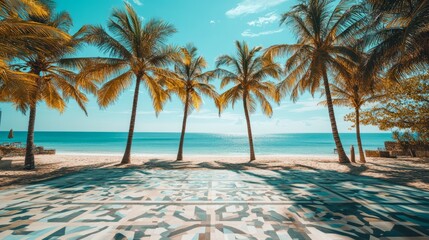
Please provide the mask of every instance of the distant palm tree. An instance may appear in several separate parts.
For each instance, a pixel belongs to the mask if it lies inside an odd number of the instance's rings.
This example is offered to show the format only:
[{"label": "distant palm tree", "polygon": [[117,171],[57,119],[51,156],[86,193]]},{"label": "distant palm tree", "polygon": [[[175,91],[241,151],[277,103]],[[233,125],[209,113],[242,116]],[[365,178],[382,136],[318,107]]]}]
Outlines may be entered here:
[{"label": "distant palm tree", "polygon": [[[259,101],[264,114],[271,117],[273,113],[272,107],[268,99],[273,98],[275,93],[275,85],[270,81],[265,81],[267,77],[279,78],[281,71],[281,67],[277,64],[272,62],[270,58],[266,58],[256,55],[261,51],[262,47],[256,47],[249,49],[248,45],[244,42],[236,41],[237,56],[223,55],[217,59],[215,72],[217,76],[222,78],[221,85],[221,89],[230,84],[234,84],[231,88],[220,95],[218,104],[220,112],[230,104],[234,105],[240,98],[243,102],[244,112],[246,120],[250,151],[250,161],[256,160],[255,156],[251,126],[249,113],[252,113],[256,110],[256,106]],[[220,68],[221,66],[230,67],[230,69]]]},{"label": "distant palm tree", "polygon": [[174,66],[175,74],[176,74],[174,83],[175,85],[170,87],[171,90],[178,94],[184,105],[184,112],[181,135],[177,157],[177,160],[183,160],[183,146],[186,129],[187,119],[188,115],[191,114],[192,109],[198,109],[202,103],[202,95],[205,95],[217,101],[218,95],[215,89],[215,86],[208,83],[213,74],[210,72],[205,72],[203,71],[207,64],[203,57],[197,55],[197,48],[191,45],[188,45],[180,50],[182,50],[181,58],[177,60]]},{"label": "distant palm tree", "polygon": [[[365,155],[363,150],[360,132],[360,111],[363,106],[368,103],[375,102],[381,99],[383,96],[381,89],[382,80],[376,77],[372,78],[366,78],[364,74],[367,66],[368,55],[361,52],[359,52],[360,55],[359,60],[354,66],[350,66],[346,75],[339,73],[336,77],[336,81],[330,84],[333,105],[349,107],[354,109],[355,124],[357,141],[359,150],[360,162],[365,163]],[[322,104],[326,105],[327,102],[323,100]]]},{"label": "distant palm tree", "polygon": [[[25,161],[25,169],[29,170],[35,168],[34,153],[34,130],[35,124],[37,103],[44,101],[48,107],[59,110],[62,113],[65,109],[67,100],[71,98],[75,100],[82,109],[86,112],[85,105],[88,99],[81,90],[81,86],[76,82],[77,77],[76,73],[59,65],[61,59],[75,52],[81,41],[77,38],[81,33],[80,31],[73,36],[72,40],[60,38],[56,38],[57,47],[53,49],[34,49],[26,55],[17,57],[12,66],[13,69],[31,73],[29,80],[33,81],[36,88],[36,90],[27,94],[26,97],[27,101],[18,102],[17,107],[24,112],[29,109],[29,117]],[[45,16],[33,15],[29,15],[28,21],[37,22],[57,29],[66,33],[72,24],[72,21],[68,13],[64,12],[57,14],[53,14],[53,9],[48,9],[49,14]]]},{"label": "distant palm tree", "polygon": [[369,5],[372,7],[372,14],[377,24],[374,33],[365,37],[368,46],[372,47],[367,72],[369,74],[375,75],[388,69],[389,78],[398,81],[404,78],[426,71],[429,65],[429,0],[368,0]]},{"label": "distant palm tree", "polygon": [[158,20],[150,20],[144,25],[142,20],[133,9],[130,4],[126,3],[125,7],[126,11],[115,9],[107,26],[113,35],[109,35],[101,26],[88,26],[88,30],[85,37],[86,41],[99,47],[102,51],[111,56],[104,58],[95,58],[89,63],[87,58],[82,60],[79,66],[86,65],[86,69],[81,75],[82,79],[92,79],[103,80],[113,75],[115,77],[105,83],[98,92],[98,102],[100,106],[104,108],[113,103],[123,91],[135,81],[134,95],[128,137],[125,152],[122,159],[121,164],[126,164],[130,163],[130,156],[135,124],[140,86],[142,84],[147,88],[153,101],[153,106],[157,114],[163,109],[163,104],[169,99],[169,95],[159,83],[159,76],[167,77],[173,75],[166,68],[177,56],[179,51],[175,48],[167,45],[166,41],[169,36],[176,32],[175,28],[171,25]]},{"label": "distant palm tree", "polygon": [[291,97],[293,101],[297,100],[300,94],[308,90],[313,96],[323,83],[328,108],[332,131],[339,157],[339,162],[344,163],[349,163],[350,161],[343,148],[338,131],[334,111],[331,95],[328,76],[328,72],[344,72],[346,75],[348,66],[352,65],[357,56],[353,48],[348,47],[360,31],[365,22],[365,15],[360,6],[350,6],[347,1],[341,1],[335,8],[331,8],[332,0],[302,0],[300,4],[294,6],[291,11],[284,14],[281,19],[281,24],[287,23],[293,26],[298,38],[298,44],[285,44],[275,45],[267,49],[266,54],[273,57],[287,53],[292,53],[291,57],[287,60],[285,69],[287,76],[278,86],[278,93],[277,100],[285,96],[287,90],[291,90]]}]

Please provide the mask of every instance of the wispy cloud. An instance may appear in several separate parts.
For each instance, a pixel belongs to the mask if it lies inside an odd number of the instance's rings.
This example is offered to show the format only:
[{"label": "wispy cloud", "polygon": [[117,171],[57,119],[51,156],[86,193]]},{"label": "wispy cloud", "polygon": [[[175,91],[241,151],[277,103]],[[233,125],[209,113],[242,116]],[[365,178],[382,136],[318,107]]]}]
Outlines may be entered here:
[{"label": "wispy cloud", "polygon": [[226,13],[227,16],[233,18],[242,15],[257,13],[273,7],[278,5],[288,0],[240,0],[242,1],[238,3],[236,7],[229,10]]},{"label": "wispy cloud", "polygon": [[216,21],[214,20],[212,20],[208,23],[212,24],[216,24]]},{"label": "wispy cloud", "polygon": [[279,20],[281,18],[275,12],[271,12],[262,17],[259,17],[258,19],[248,22],[249,27],[250,26],[253,26],[260,27],[267,24],[271,24]]},{"label": "wispy cloud", "polygon": [[253,32],[249,29],[246,30],[240,34],[244,37],[258,37],[264,35],[269,35],[279,33],[283,31],[283,29],[274,30],[258,32],[256,33]]},{"label": "wispy cloud", "polygon": [[[133,3],[137,5],[142,6],[143,5],[141,1],[139,0],[132,0]],[[128,0],[124,0],[124,2],[129,4],[131,2]]]},{"label": "wispy cloud", "polygon": [[133,0],[133,2],[137,5],[141,6],[142,4],[143,3],[139,0]]}]

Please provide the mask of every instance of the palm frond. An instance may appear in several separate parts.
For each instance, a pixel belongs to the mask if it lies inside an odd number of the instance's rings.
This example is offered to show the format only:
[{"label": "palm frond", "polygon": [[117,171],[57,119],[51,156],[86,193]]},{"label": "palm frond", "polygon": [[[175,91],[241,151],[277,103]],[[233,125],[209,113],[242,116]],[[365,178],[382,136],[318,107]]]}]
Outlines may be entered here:
[{"label": "palm frond", "polygon": [[133,73],[130,71],[128,71],[111,80],[104,84],[100,89],[97,94],[98,100],[97,100],[99,105],[103,108],[104,108],[113,103],[125,89],[131,85],[133,78]]}]

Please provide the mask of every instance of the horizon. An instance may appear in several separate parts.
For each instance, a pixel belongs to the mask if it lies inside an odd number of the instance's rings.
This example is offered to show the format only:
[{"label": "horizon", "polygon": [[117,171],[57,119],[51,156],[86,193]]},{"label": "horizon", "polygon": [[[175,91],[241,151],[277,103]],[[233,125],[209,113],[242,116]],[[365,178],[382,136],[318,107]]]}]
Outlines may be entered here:
[{"label": "horizon", "polygon": [[[82,131],[78,130],[74,131],[61,131],[63,130],[58,131],[54,130],[52,131],[46,130],[48,131],[42,130],[36,130],[35,133],[39,132],[40,133],[129,133],[126,131]],[[281,133],[283,132],[279,132],[275,133],[258,133],[252,134],[257,136],[266,135],[273,135],[294,134],[332,134],[332,132],[287,132]],[[197,132],[187,131],[186,133],[208,134],[227,135],[240,135],[247,136],[247,133],[243,132],[244,133],[227,133],[219,132],[221,133],[207,132]],[[133,133],[168,133],[179,134],[182,132],[178,131],[176,132],[164,131],[136,131]],[[392,134],[392,132],[385,131],[382,131],[378,132],[361,132],[361,134]],[[27,130],[20,130],[8,129],[10,130],[0,130],[0,133],[7,133],[11,130],[13,130],[14,133],[18,133],[27,132]],[[339,132],[339,134],[357,134],[354,132]]]},{"label": "horizon", "polygon": [[[261,0],[245,0],[229,1],[225,0],[207,3],[202,3],[196,0],[173,2],[162,0],[154,2],[133,0],[129,1],[144,21],[154,18],[161,19],[175,26],[178,32],[170,38],[169,43],[180,46],[192,42],[198,49],[198,54],[206,58],[208,66],[205,70],[213,70],[215,58],[222,54],[230,54],[234,52],[234,40],[245,41],[251,46],[260,46],[267,47],[274,44],[296,42],[288,26],[279,26],[280,14],[289,10],[297,1],[278,0],[269,2]],[[64,113],[60,114],[55,110],[48,109],[45,104],[39,103],[35,131],[76,131],[113,132],[126,132],[128,128],[132,102],[133,89],[131,88],[122,93],[117,102],[105,109],[99,109],[95,97],[90,95],[87,107],[88,117],[80,110],[75,102],[70,101]],[[264,117],[259,108],[251,117],[254,134],[295,133],[326,133],[331,131],[327,108],[318,105],[318,93],[314,98],[306,92],[295,104],[287,96],[280,105],[273,103],[274,114],[272,118]],[[229,106],[219,119],[214,102],[204,97],[200,112],[194,112],[189,116],[187,132],[227,133],[246,134],[245,118],[241,104],[234,109]],[[176,96],[166,104],[164,110],[156,117],[146,91],[141,91],[136,124],[136,132],[180,132],[183,113],[183,106]],[[124,8],[124,0],[90,1],[79,0],[71,2],[60,1],[56,3],[56,11],[69,11],[75,25],[69,32],[74,33],[85,24],[101,24],[105,27],[113,8]],[[3,113],[0,130],[16,129],[16,131],[27,131],[28,116],[19,112],[9,103],[0,103]],[[346,133],[354,133],[353,123],[343,121],[344,115],[353,111],[343,107],[336,107],[335,111],[339,132]],[[102,55],[96,48],[86,46],[75,56],[98,56]],[[360,131],[371,133],[385,133],[374,126],[362,126]],[[219,87],[219,79],[212,82]],[[283,64],[283,60],[279,58],[279,63]],[[168,8],[159,7],[168,5]],[[219,93],[225,91],[218,89]]]}]

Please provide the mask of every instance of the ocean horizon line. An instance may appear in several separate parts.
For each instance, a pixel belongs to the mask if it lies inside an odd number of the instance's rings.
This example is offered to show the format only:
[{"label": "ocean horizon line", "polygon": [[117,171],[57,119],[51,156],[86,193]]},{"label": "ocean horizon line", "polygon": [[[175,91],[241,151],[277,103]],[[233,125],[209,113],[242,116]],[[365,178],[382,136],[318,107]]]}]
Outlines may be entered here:
[{"label": "ocean horizon line", "polygon": [[[40,133],[59,133],[57,132],[66,133],[128,133],[128,131],[84,131],[54,130],[38,130],[40,131],[35,131],[35,133],[39,132]],[[326,132],[290,132],[268,133],[255,133],[252,135],[270,135],[293,134],[331,134],[333,133],[328,131]],[[239,133],[227,133],[207,132],[203,132],[187,131],[186,134],[188,133],[195,134],[207,134],[230,135],[246,135],[247,137],[247,132]],[[175,134],[179,134],[182,132],[178,131],[176,132],[166,131],[136,131],[133,133],[158,133]],[[392,132],[391,132],[385,131],[387,132],[361,132],[361,134],[392,134]],[[13,130],[13,132],[18,133],[28,132],[29,131],[23,130]],[[339,132],[339,134],[356,134],[355,132],[351,131],[349,132]],[[11,130],[0,130],[0,132],[8,132]]]}]

